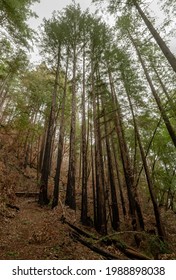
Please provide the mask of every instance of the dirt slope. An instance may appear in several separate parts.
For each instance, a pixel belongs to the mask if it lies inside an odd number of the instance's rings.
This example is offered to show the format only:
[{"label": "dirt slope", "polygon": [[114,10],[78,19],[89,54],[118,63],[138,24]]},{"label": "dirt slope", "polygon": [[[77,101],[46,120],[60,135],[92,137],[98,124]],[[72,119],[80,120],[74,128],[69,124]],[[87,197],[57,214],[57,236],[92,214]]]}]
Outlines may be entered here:
[{"label": "dirt slope", "polygon": [[14,212],[14,217],[11,211],[11,218],[9,217],[3,220],[0,227],[0,259],[29,259],[33,260],[38,259],[73,259],[71,260],[78,259],[101,259],[100,256],[79,243],[73,241],[69,235],[70,230],[67,225],[62,223],[59,219],[58,210],[52,211],[48,208],[40,208],[34,199],[18,198],[16,203],[21,210],[16,213]]}]

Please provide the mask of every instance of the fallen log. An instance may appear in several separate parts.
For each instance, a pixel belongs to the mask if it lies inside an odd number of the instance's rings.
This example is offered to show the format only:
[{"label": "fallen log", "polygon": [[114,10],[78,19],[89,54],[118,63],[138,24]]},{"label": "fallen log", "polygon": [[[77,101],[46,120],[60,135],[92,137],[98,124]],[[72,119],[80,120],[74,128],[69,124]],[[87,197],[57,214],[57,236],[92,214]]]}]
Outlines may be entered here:
[{"label": "fallen log", "polygon": [[[149,257],[139,252],[134,248],[130,246],[129,246],[124,242],[122,242],[114,238],[110,238],[109,236],[104,236],[104,237],[99,239],[99,238],[92,235],[86,232],[74,225],[73,225],[65,220],[67,219],[63,220],[73,229],[80,234],[88,238],[96,240],[96,243],[100,243],[101,242],[107,245],[107,244],[110,245],[112,244],[127,257],[131,259],[142,260],[152,260]],[[117,234],[119,234],[118,232]],[[89,243],[90,245],[90,242]]]},{"label": "fallen log", "polygon": [[92,234],[88,233],[85,231],[81,229],[76,226],[65,220],[63,221],[71,227],[71,228],[75,230],[80,234],[88,238],[95,239],[93,240],[97,240],[99,239]]},{"label": "fallen log", "polygon": [[[133,249],[127,248],[123,250],[120,250],[127,256],[132,259],[137,260],[150,260],[152,259],[147,256]],[[118,245],[117,248],[119,249]]]},{"label": "fallen log", "polygon": [[17,192],[14,194],[18,197],[33,197],[38,198],[39,194],[38,192]]},{"label": "fallen log", "polygon": [[124,254],[131,259],[142,260],[151,260],[151,258],[150,258],[142,253],[141,253],[134,248],[130,246],[129,246],[124,242],[122,242],[116,239],[110,238],[108,236],[104,236],[106,237],[100,239],[99,242],[101,242],[109,245],[112,244],[117,248]]},{"label": "fallen log", "polygon": [[110,260],[121,260],[121,258],[116,255],[112,254],[111,253],[99,248],[88,241],[83,239],[84,238],[81,238],[79,234],[73,231],[71,234],[71,238],[72,236],[75,240],[79,241],[79,242],[93,251],[101,255],[107,259]]}]

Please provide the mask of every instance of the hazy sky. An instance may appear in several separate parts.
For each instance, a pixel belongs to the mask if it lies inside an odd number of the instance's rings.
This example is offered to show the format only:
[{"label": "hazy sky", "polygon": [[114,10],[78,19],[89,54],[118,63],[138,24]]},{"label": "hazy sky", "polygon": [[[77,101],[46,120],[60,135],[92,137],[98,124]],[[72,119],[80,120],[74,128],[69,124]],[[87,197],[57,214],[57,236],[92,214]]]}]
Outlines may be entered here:
[{"label": "hazy sky", "polygon": [[[61,10],[69,4],[73,3],[72,2],[72,0],[40,0],[40,3],[36,3],[36,4],[32,6],[32,8],[36,13],[38,15],[38,19],[32,19],[29,21],[31,26],[31,27],[36,28],[42,21],[42,20],[44,17],[49,18],[54,10]],[[88,8],[91,10],[95,10],[95,5],[91,3],[93,1],[89,0],[76,0],[76,3],[79,3],[82,9],[84,9]],[[151,0],[150,8],[156,15],[158,17],[162,20],[162,16],[161,13],[158,8],[158,3],[157,5],[158,0]]]},{"label": "hazy sky", "polygon": [[[38,26],[42,23],[43,18],[50,18],[54,10],[61,10],[68,5],[72,3],[72,0],[40,0],[40,3],[36,3],[36,4],[32,6],[32,10],[35,11],[39,18],[35,19],[31,19],[28,21],[30,26],[34,29],[37,30]],[[162,13],[158,8],[158,3],[157,5],[158,0],[150,0],[151,3],[149,7],[151,12],[152,16],[156,16],[156,23],[157,25],[162,24],[162,22],[163,18]],[[82,9],[90,8],[90,11],[95,11],[95,7],[92,3],[91,5],[91,0],[76,0],[76,3],[79,3]],[[176,54],[176,42],[175,37],[171,42],[170,47],[172,51]],[[36,47],[35,49],[35,53],[31,55],[32,60],[36,60],[38,56]]]},{"label": "hazy sky", "polygon": [[[35,11],[38,16],[38,19],[33,19],[29,20],[30,26],[33,28],[37,28],[37,26],[41,23],[43,18],[47,18],[51,17],[53,11],[56,10],[61,10],[69,4],[73,3],[72,2],[72,0],[40,0],[40,3],[36,3],[36,4],[32,6],[32,10]],[[76,3],[79,3],[82,9],[84,9],[88,8],[93,9],[94,4],[91,4],[91,0],[76,0]]]}]

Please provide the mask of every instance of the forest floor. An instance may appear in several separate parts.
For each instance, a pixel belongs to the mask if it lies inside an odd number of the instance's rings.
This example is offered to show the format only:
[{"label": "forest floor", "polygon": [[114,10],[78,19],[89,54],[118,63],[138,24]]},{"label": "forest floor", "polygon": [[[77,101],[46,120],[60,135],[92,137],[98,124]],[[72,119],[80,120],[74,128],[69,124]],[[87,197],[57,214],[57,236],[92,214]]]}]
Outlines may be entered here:
[{"label": "forest floor", "polygon": [[20,209],[19,211],[10,217],[5,218],[0,227],[0,259],[45,259],[58,259],[62,260],[67,259],[101,259],[100,256],[84,246],[78,243],[73,241],[69,235],[70,231],[67,225],[61,222],[55,212],[52,211],[48,208],[42,208],[38,206],[36,201],[28,198],[18,198],[17,204]]},{"label": "forest floor", "polygon": [[43,208],[39,207],[36,201],[32,198],[17,198],[16,204],[20,209],[17,214],[15,211],[17,210],[11,211],[11,216],[6,217],[1,223],[0,232],[0,259],[49,259],[58,259],[62,260],[67,259],[92,259],[90,260],[101,259],[101,256],[95,253],[78,242],[74,242],[70,236],[70,230],[67,224],[63,224],[59,219],[58,215],[58,211],[52,211],[47,207]]},{"label": "forest floor", "polygon": [[[101,255],[94,252],[90,249],[83,245],[78,241],[74,239],[72,235],[73,229],[71,229],[67,223],[63,223],[62,218],[63,210],[61,206],[59,206],[52,211],[50,206],[40,207],[35,198],[23,197],[19,197],[15,199],[15,204],[19,210],[9,208],[9,210],[0,220],[0,259],[3,260],[17,259],[36,260],[99,260],[106,259]],[[155,252],[159,249],[161,251],[155,243],[155,239],[151,239],[149,243],[147,237],[147,242],[140,242],[144,244],[140,248],[136,248],[137,252],[141,253],[150,258],[155,260],[155,255],[152,256],[151,251],[151,245]],[[99,248],[104,250],[109,253],[115,255],[120,259],[128,259],[128,257],[119,250],[110,244],[100,244]],[[93,228],[83,227],[78,221],[74,223],[73,216],[75,215],[67,210],[72,220],[71,223],[77,226],[83,230],[90,233],[95,236],[98,236],[98,235]],[[135,248],[133,239],[131,238],[131,234],[127,233],[127,235],[122,234],[122,245],[124,240],[129,246],[133,245],[134,246],[129,248]],[[172,252],[163,252],[158,259],[176,259],[176,253]],[[175,228],[173,228],[172,241],[174,246],[175,238]],[[146,241],[145,237],[142,241]]]}]

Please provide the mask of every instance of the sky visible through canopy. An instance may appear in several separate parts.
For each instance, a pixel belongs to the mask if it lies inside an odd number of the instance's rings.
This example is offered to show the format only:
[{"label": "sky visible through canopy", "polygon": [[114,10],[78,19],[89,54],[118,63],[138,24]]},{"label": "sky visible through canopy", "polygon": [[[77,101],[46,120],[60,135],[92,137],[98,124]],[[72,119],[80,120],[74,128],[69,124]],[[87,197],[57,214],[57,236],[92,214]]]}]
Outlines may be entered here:
[{"label": "sky visible through canopy", "polygon": [[[47,19],[51,17],[54,10],[61,10],[74,1],[71,0],[40,0],[40,3],[35,3],[37,4],[33,5],[32,10],[38,15],[38,19],[30,19],[29,22],[30,27],[37,31],[38,31],[38,27],[41,25],[43,18],[47,18]],[[149,4],[148,9],[153,17],[157,17],[155,18],[157,26],[155,27],[162,25],[163,23],[163,18],[164,20],[163,13],[159,9],[158,0],[153,0],[149,1],[148,0]],[[81,8],[84,10],[88,8],[89,8],[90,12],[94,12],[96,9],[95,5],[91,3],[93,1],[89,0],[76,0],[75,2],[80,4]],[[31,54],[31,58],[32,62],[38,61],[40,58],[36,47],[34,45],[34,50]],[[170,47],[172,52],[176,55],[176,39],[174,38],[173,38],[170,43]],[[109,16],[108,14],[108,18],[109,20]]]},{"label": "sky visible through canopy", "polygon": [[[31,19],[29,22],[31,26],[32,27],[36,29],[37,28],[39,24],[41,24],[43,18],[50,18],[54,10],[61,10],[74,1],[71,0],[40,0],[40,3],[35,3],[37,4],[33,5],[33,9],[36,13],[38,15],[38,19]],[[76,1],[74,2],[79,3],[82,9],[90,8],[94,6],[95,8],[95,5],[91,4],[91,0],[79,0],[81,1]]]}]

